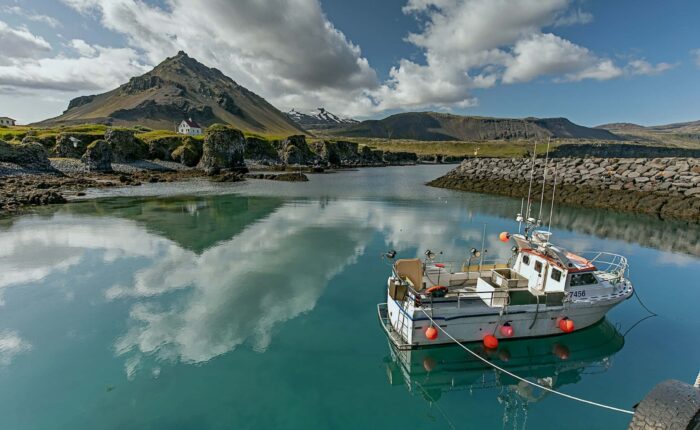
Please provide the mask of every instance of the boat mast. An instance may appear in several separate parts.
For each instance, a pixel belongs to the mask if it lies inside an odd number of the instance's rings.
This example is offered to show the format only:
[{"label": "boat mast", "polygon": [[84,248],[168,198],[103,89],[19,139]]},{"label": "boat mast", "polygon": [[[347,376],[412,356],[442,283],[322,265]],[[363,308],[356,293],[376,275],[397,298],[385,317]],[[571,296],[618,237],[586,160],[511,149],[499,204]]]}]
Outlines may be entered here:
[{"label": "boat mast", "polygon": [[551,203],[549,220],[548,227],[548,232],[551,232],[551,226],[553,213],[553,209],[555,198],[555,194],[557,182],[557,166],[555,163],[554,168],[554,181],[552,195]]},{"label": "boat mast", "polygon": [[541,224],[542,211],[545,188],[547,176],[548,156],[550,145],[550,138],[548,137],[547,147],[546,152],[546,157],[545,161],[543,177],[543,181],[541,193],[541,197],[538,217],[537,220],[537,225]]},{"label": "boat mast", "polygon": [[532,224],[534,224],[534,220],[531,220],[530,214],[531,212],[531,196],[532,186],[534,175],[534,169],[536,158],[537,139],[535,140],[533,150],[533,155],[532,159],[530,177],[529,184],[528,195],[527,199],[528,201],[525,219],[526,224],[525,231],[525,235],[527,239],[528,233]]}]

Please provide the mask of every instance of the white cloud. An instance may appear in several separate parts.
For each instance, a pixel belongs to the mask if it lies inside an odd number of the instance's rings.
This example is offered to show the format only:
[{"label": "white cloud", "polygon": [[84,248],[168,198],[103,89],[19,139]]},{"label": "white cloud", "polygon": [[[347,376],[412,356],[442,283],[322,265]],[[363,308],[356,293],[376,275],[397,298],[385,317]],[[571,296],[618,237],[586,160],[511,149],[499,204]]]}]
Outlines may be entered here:
[{"label": "white cloud", "polygon": [[663,62],[655,64],[652,64],[642,59],[637,59],[629,62],[625,68],[627,73],[631,75],[658,75],[675,67],[675,65]]},{"label": "white cloud", "polygon": [[582,10],[579,8],[570,11],[567,13],[563,14],[556,19],[553,25],[554,27],[567,26],[581,24],[586,24],[592,22],[594,17],[591,13]]},{"label": "white cloud", "polygon": [[44,39],[31,33],[26,27],[12,27],[3,21],[0,21],[0,46],[2,46],[2,56],[0,56],[0,65],[9,64],[14,59],[31,59],[45,57],[51,50],[51,45]]},{"label": "white cloud", "polygon": [[75,50],[79,54],[82,56],[91,57],[97,53],[97,49],[81,39],[72,39],[67,45]]},{"label": "white cloud", "polygon": [[513,58],[507,63],[503,78],[504,83],[526,82],[543,75],[568,75],[571,80],[592,79],[608,79],[622,75],[622,71],[615,67],[611,61],[598,59],[587,49],[572,43],[553,34],[535,34],[516,43],[513,49]]},{"label": "white cloud", "polygon": [[56,28],[61,26],[60,22],[54,18],[46,15],[39,14],[35,12],[26,10],[18,6],[5,6],[0,8],[0,12],[1,11],[7,14],[12,14],[17,16],[22,17],[30,21],[41,23],[45,24],[53,28]]},{"label": "white cloud", "polygon": [[700,68],[700,48],[696,49],[694,49],[690,51],[690,54],[694,61],[696,66],[699,68]]}]

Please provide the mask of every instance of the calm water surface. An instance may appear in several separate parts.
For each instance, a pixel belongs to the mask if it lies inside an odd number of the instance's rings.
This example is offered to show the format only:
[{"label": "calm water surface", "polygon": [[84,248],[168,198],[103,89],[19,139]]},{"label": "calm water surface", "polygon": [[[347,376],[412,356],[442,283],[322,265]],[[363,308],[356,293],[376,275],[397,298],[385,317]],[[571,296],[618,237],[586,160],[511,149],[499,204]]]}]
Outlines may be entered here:
[{"label": "calm water surface", "polygon": [[[420,256],[426,249],[441,250],[447,260],[462,260],[470,247],[480,245],[483,224],[488,226],[487,246],[490,257],[507,256],[510,246],[497,241],[497,232],[514,228],[513,216],[521,206],[517,200],[427,188],[422,183],[447,171],[446,165],[363,170],[312,176],[310,183],[249,182],[240,184],[188,184],[187,194],[156,198],[144,196],[165,189],[146,186],[123,191],[145,195],[104,198],[47,209],[32,215],[0,220],[0,416],[6,429],[356,429],[360,428],[413,429],[453,428],[558,429],[626,428],[628,417],[546,394],[484,368],[455,347],[435,348],[402,355],[392,351],[377,321],[375,305],[384,299],[384,285],[389,269],[378,256],[393,247],[404,257]],[[603,323],[571,335],[505,343],[488,357],[535,381],[550,384],[563,392],[630,409],[658,381],[669,378],[694,380],[700,361],[698,296],[700,260],[700,229],[679,223],[661,222],[652,218],[562,207],[555,210],[553,228],[556,241],[573,249],[614,251],[629,256],[632,280],[647,305],[661,315],[638,323],[647,313],[634,298],[615,308]]]}]

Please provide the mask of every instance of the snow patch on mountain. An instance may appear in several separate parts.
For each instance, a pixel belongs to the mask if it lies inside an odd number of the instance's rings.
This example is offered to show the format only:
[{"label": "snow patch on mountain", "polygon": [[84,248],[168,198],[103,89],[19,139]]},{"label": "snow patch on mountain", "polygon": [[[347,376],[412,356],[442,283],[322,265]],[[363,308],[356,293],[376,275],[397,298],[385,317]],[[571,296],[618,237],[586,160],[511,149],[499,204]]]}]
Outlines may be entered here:
[{"label": "snow patch on mountain", "polygon": [[286,115],[298,124],[307,129],[317,129],[341,127],[347,125],[359,123],[358,121],[353,119],[339,116],[327,111],[325,108],[321,107],[314,111],[306,113],[300,112],[295,109],[291,109]]}]

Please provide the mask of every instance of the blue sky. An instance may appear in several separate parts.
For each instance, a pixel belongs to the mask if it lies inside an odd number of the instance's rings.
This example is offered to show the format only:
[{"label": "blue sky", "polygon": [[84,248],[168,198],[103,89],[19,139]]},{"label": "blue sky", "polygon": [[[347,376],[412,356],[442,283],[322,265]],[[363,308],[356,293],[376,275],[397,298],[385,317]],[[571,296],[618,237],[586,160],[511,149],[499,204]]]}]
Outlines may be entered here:
[{"label": "blue sky", "polygon": [[697,20],[700,15],[700,1],[676,1],[478,0],[320,0],[212,0],[200,3],[193,0],[0,0],[0,113],[29,123],[62,113],[71,97],[108,91],[182,49],[206,64],[217,68],[283,110],[325,107],[337,113],[365,118],[409,110],[437,110],[461,114],[509,117],[564,116],[585,126],[611,122],[632,122],[649,125],[700,119],[700,31]]}]

